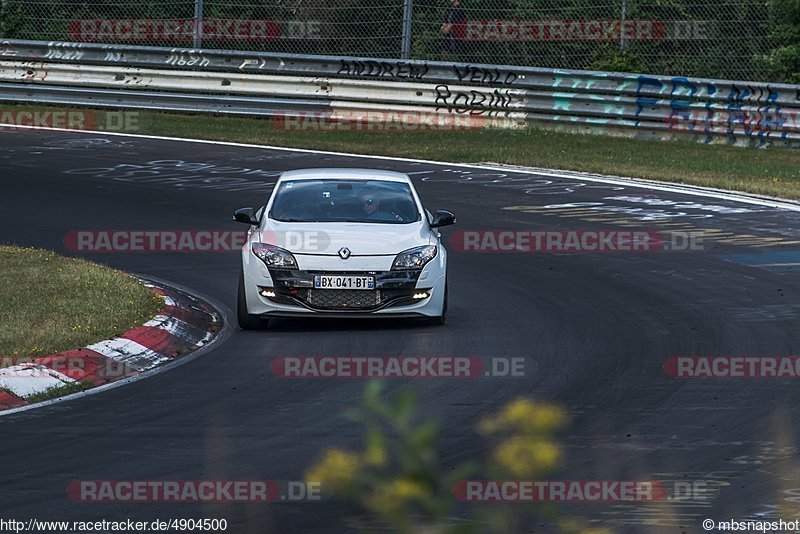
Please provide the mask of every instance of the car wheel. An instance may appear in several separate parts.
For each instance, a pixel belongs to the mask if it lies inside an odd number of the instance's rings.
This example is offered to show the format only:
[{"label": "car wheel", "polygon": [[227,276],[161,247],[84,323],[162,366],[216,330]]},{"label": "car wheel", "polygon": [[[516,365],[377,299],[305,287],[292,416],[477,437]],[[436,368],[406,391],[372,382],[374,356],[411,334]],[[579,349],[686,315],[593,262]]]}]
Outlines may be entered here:
[{"label": "car wheel", "polygon": [[244,277],[242,272],[240,275],[238,287],[237,310],[237,318],[239,327],[244,330],[262,330],[268,328],[269,324],[269,320],[256,315],[249,314],[247,308],[244,284]]},{"label": "car wheel", "polygon": [[444,325],[446,321],[446,315],[448,303],[448,295],[447,282],[445,282],[445,291],[442,312],[441,316],[432,316],[427,319],[427,323],[430,325]]}]

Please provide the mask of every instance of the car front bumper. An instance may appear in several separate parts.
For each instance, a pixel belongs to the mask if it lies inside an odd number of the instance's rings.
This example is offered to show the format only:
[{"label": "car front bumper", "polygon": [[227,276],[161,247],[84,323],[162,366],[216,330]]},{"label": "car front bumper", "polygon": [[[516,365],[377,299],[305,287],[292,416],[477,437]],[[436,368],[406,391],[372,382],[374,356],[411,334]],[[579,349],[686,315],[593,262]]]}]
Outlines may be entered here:
[{"label": "car front bumper", "polygon": [[[426,317],[442,315],[446,280],[446,259],[443,252],[419,271],[395,271],[385,270],[385,260],[370,262],[365,259],[350,264],[356,269],[338,270],[329,269],[288,270],[268,269],[259,259],[245,253],[244,262],[244,279],[248,313],[265,317],[350,317],[354,318],[394,316],[399,317]],[[313,280],[316,275],[375,276],[375,290],[314,289]],[[427,297],[419,298],[421,293],[426,293]]]}]

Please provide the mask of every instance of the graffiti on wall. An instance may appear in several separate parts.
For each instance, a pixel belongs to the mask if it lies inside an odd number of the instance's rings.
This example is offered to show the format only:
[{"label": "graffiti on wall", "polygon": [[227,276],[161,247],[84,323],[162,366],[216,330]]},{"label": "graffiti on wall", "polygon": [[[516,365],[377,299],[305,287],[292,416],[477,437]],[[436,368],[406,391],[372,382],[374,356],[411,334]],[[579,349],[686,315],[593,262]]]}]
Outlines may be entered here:
[{"label": "graffiti on wall", "polygon": [[377,78],[390,78],[400,80],[416,79],[417,80],[424,78],[429,71],[428,63],[394,62],[371,60],[349,60],[341,59],[340,67],[336,75],[345,76],[372,77]]},{"label": "graffiti on wall", "polygon": [[724,134],[733,137],[737,135],[768,137],[772,135],[784,138],[788,137],[788,129],[797,127],[797,111],[783,110],[778,103],[779,94],[767,84],[726,84],[711,82],[693,82],[687,78],[677,77],[666,80],[647,76],[639,76],[636,94],[636,121],[648,116],[658,114],[671,131],[686,132],[706,136],[709,142],[716,135]]},{"label": "graffiti on wall", "polygon": [[477,115],[487,115],[491,116],[503,114],[521,106],[524,102],[520,95],[504,89],[473,89],[469,90],[454,88],[444,84],[435,87],[435,105],[438,110],[446,110],[450,113]]},{"label": "graffiti on wall", "polygon": [[465,83],[498,84],[507,85],[511,85],[523,76],[509,70],[468,65],[453,64],[453,69],[459,81]]}]

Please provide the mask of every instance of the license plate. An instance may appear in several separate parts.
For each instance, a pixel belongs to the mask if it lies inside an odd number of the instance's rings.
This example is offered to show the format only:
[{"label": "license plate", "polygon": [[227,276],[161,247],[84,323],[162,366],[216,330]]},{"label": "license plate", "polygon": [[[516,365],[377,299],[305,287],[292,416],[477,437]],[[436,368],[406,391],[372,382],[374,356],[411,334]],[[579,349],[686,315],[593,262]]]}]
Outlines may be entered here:
[{"label": "license plate", "polygon": [[314,289],[343,289],[366,290],[371,290],[375,289],[375,281],[373,276],[332,276],[316,275],[314,278]]}]

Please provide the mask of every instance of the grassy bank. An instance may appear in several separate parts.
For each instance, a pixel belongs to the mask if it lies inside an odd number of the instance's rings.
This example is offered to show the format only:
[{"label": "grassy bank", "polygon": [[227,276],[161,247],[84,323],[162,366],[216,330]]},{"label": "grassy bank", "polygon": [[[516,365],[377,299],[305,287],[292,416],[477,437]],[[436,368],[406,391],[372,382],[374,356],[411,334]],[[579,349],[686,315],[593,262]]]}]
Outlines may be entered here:
[{"label": "grassy bank", "polygon": [[626,176],[707,186],[789,198],[800,199],[800,150],[780,148],[758,149],[718,145],[705,145],[688,142],[655,142],[595,135],[563,133],[533,128],[522,130],[483,130],[454,132],[282,131],[267,119],[220,117],[143,112],[140,116],[140,133],[230,141],[259,144],[460,162],[484,161]]},{"label": "grassy bank", "polygon": [[[766,149],[746,148],[723,145],[705,145],[682,141],[658,142],[597,135],[567,133],[538,128],[519,130],[486,130],[401,132],[395,131],[291,131],[278,127],[281,123],[270,119],[154,112],[149,111],[129,112],[132,120],[122,120],[123,113],[88,110],[85,123],[90,129],[108,130],[124,127],[130,133],[183,137],[378,155],[406,157],[454,162],[490,162],[617,175],[707,186],[800,200],[800,150],[775,147]],[[31,110],[30,106],[6,106],[10,109]],[[40,108],[36,109],[65,110],[57,107]]]},{"label": "grassy bank", "polygon": [[48,251],[0,245],[0,315],[4,318],[0,332],[0,356],[27,357],[47,355],[84,346],[99,341],[115,337],[153,317],[163,304],[162,300],[136,280],[120,272],[84,260],[61,257]]}]

